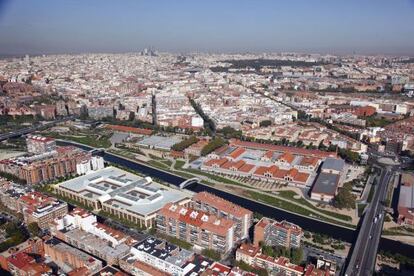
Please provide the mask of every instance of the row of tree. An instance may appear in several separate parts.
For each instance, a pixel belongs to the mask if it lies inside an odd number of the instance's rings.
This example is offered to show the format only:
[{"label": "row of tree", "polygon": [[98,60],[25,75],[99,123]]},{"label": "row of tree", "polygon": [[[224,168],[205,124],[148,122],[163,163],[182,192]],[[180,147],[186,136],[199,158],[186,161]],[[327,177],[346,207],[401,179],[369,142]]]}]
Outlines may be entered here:
[{"label": "row of tree", "polygon": [[1,243],[0,244],[0,252],[2,252],[6,250],[11,247],[15,246],[25,241],[28,237],[27,233],[26,233],[22,227],[13,222],[8,222],[1,226],[1,229],[5,231],[6,240]]},{"label": "row of tree", "polygon": [[348,182],[344,184],[342,188],[340,188],[338,194],[335,196],[333,204],[336,208],[342,209],[346,208],[347,209],[351,209],[355,207],[355,202],[356,198],[354,194],[352,194],[352,186],[353,186],[352,182]]},{"label": "row of tree", "polygon": [[206,156],[208,154],[212,152],[218,148],[226,144],[226,140],[220,137],[217,137],[213,139],[202,149],[201,154],[202,156]]},{"label": "row of tree", "polygon": [[190,98],[189,99],[190,103],[196,112],[203,118],[204,122],[204,126],[208,131],[210,135],[215,135],[216,130],[216,126],[214,121],[206,114],[204,112],[199,104],[194,101],[194,99]]},{"label": "row of tree", "polygon": [[173,145],[171,149],[175,151],[182,151],[187,148],[193,144],[197,143],[198,141],[197,137],[195,136],[190,136],[190,137],[177,143]]},{"label": "row of tree", "polygon": [[262,250],[263,254],[268,256],[275,257],[283,256],[290,259],[291,262],[295,264],[299,265],[302,263],[303,255],[303,249],[301,248],[287,248],[280,246],[275,246],[261,245]]}]

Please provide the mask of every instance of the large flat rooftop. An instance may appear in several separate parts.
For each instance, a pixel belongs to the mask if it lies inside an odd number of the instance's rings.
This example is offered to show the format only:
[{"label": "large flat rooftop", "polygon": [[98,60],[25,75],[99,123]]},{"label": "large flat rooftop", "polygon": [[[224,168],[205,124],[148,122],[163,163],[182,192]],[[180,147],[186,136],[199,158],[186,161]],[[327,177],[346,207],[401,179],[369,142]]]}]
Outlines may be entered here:
[{"label": "large flat rooftop", "polygon": [[189,259],[193,256],[193,252],[178,247],[165,241],[161,240],[151,237],[146,239],[134,245],[134,246],[138,251],[142,251],[155,257],[161,259],[174,265],[182,267],[186,264]]},{"label": "large flat rooftop", "polygon": [[414,184],[410,185],[401,185],[399,197],[398,207],[404,207],[410,209],[414,209]]},{"label": "large flat rooftop", "polygon": [[107,241],[98,237],[91,233],[82,230],[77,228],[75,228],[65,232],[65,235],[71,239],[76,241],[80,244],[82,244],[85,246],[81,246],[81,249],[85,249],[82,247],[87,247],[92,249],[88,251],[98,252],[110,258],[118,258],[124,255],[129,251],[130,247],[126,244],[122,243],[114,247],[110,245]]},{"label": "large flat rooftop", "polygon": [[145,216],[153,213],[159,210],[166,204],[171,202],[175,203],[190,197],[186,193],[178,190],[166,187],[152,181],[151,177],[142,177],[125,171],[115,167],[108,167],[61,183],[56,186],[61,189],[75,193],[94,201],[98,201],[106,205],[114,208],[125,209],[133,213]]},{"label": "large flat rooftop", "polygon": [[167,137],[161,136],[152,135],[154,136],[147,137],[138,142],[137,144],[141,146],[145,146],[154,148],[159,149],[170,150],[173,145],[181,141],[182,140],[180,137],[176,136],[171,136]]},{"label": "large flat rooftop", "polygon": [[340,176],[336,174],[324,173],[320,173],[316,179],[312,189],[312,193],[317,193],[329,195],[335,195],[337,187],[338,187],[339,179]]}]

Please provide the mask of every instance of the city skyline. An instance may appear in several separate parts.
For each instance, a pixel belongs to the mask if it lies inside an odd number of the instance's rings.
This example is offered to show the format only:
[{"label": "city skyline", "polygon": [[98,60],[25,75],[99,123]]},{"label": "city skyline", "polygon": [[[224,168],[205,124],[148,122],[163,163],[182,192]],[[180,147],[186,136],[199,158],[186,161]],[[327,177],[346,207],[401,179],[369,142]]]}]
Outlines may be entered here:
[{"label": "city skyline", "polygon": [[195,1],[183,0],[65,0],[0,0],[0,275],[94,275],[261,276],[276,275],[305,276],[414,275],[414,47],[413,0],[314,1],[228,0]]},{"label": "city skyline", "polygon": [[285,3],[278,1],[262,1],[259,6],[255,1],[212,1],[195,3],[190,1],[123,1],[122,4],[109,1],[66,1],[58,2],[46,0],[31,2],[1,0],[0,5],[0,34],[3,39],[0,42],[0,55],[45,54],[99,52],[135,52],[151,46],[161,51],[178,52],[272,52],[286,51],[341,54],[372,54],[413,55],[414,39],[411,35],[414,31],[414,26],[410,22],[410,16],[414,7],[414,1],[349,1],[342,3],[331,1],[296,1]]}]

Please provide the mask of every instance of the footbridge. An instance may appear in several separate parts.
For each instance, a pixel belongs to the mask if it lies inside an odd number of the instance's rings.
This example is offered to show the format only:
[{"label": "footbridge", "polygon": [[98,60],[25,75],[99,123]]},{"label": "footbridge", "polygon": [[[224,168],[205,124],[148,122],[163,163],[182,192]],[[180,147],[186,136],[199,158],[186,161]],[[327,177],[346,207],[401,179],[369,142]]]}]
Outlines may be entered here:
[{"label": "footbridge", "polygon": [[184,189],[185,188],[191,184],[196,183],[200,181],[202,181],[198,178],[193,178],[189,179],[183,182],[179,185],[180,189]]}]

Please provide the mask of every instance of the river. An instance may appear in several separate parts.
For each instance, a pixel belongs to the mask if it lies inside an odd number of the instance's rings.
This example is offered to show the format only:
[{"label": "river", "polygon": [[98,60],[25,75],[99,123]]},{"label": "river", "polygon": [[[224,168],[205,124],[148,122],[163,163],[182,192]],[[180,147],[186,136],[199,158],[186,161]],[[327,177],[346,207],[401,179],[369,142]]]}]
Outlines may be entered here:
[{"label": "river", "polygon": [[[198,183],[189,186],[188,189],[195,192],[207,191],[237,204],[252,211],[277,220],[286,220],[296,224],[304,229],[309,231],[327,235],[340,240],[352,243],[356,240],[357,235],[357,231],[347,228],[327,223],[288,212],[245,198]],[[187,179],[171,174],[167,172],[122,158],[107,152],[102,155],[105,161],[129,168],[138,172],[161,180],[176,186]],[[379,246],[379,250],[388,251],[394,253],[398,253],[410,257],[414,256],[414,246],[385,238],[381,238]],[[92,147],[75,145],[87,151]]]}]

